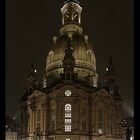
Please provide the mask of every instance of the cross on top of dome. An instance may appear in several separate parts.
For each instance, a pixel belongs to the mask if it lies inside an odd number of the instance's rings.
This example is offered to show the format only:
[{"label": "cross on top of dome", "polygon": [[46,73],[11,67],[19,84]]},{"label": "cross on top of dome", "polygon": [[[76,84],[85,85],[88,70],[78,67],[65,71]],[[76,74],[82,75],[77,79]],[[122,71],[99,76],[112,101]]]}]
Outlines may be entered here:
[{"label": "cross on top of dome", "polygon": [[65,4],[69,2],[74,2],[79,4],[79,1],[81,0],[65,0],[64,3]]}]

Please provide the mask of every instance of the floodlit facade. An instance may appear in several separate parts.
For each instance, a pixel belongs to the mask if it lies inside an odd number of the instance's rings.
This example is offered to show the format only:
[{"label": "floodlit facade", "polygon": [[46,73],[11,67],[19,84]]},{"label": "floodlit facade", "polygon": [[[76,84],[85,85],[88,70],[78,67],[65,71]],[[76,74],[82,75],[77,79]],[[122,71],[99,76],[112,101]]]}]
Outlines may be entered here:
[{"label": "floodlit facade", "polygon": [[83,29],[81,26],[81,18],[82,8],[80,5],[78,0],[67,0],[61,9],[62,17],[62,26],[60,29],[60,35],[53,37],[53,44],[50,50],[47,55],[46,66],[46,72],[43,78],[42,82],[42,86],[39,86],[37,79],[36,70],[33,64],[31,68],[30,72],[27,78],[27,83],[26,90],[25,94],[21,97],[21,115],[20,120],[21,124],[20,129],[21,138],[25,140],[122,140],[121,115],[121,108],[122,100],[116,85],[116,76],[112,65],[112,61],[110,58],[109,64],[107,68],[105,77],[106,81],[104,86],[98,85],[98,75],[96,71],[96,59],[94,50],[94,46],[88,41],[88,36],[83,34]]}]

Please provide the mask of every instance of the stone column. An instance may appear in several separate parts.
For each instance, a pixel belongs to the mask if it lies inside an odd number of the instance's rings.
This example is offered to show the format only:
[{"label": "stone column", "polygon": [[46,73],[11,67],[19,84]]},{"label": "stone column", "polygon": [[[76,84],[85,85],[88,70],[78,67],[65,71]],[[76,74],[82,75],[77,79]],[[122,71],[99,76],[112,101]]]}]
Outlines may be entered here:
[{"label": "stone column", "polygon": [[44,126],[45,128],[45,120],[44,122],[45,118],[45,104],[43,104],[45,103],[41,104],[41,131],[44,132],[45,131]]},{"label": "stone column", "polygon": [[46,132],[46,107],[44,107],[44,113],[43,111],[44,115],[43,113],[44,117],[44,132]]},{"label": "stone column", "polygon": [[78,23],[81,24],[81,13],[79,13],[78,16]]},{"label": "stone column", "polygon": [[62,12],[62,25],[64,25],[64,14]]},{"label": "stone column", "polygon": [[28,123],[28,132],[30,135],[31,131],[31,122],[32,114],[30,108],[28,107],[29,116]]},{"label": "stone column", "polygon": [[34,131],[34,111],[32,109],[32,134]]},{"label": "stone column", "polygon": [[42,113],[42,130],[44,133],[44,106],[43,104]]},{"label": "stone column", "polygon": [[106,133],[109,134],[109,106],[107,105],[106,118]]},{"label": "stone column", "polygon": [[36,130],[36,109],[34,112],[34,133]]},{"label": "stone column", "polygon": [[43,109],[41,104],[40,113],[40,132],[43,131]]},{"label": "stone column", "polygon": [[45,112],[45,123],[46,121],[45,126],[45,130],[48,134],[49,130],[49,122],[50,116],[49,118],[50,114],[49,115],[50,111],[50,108],[49,110],[50,106],[49,103],[50,103],[48,99],[46,99],[45,107],[46,105]]},{"label": "stone column", "polygon": [[95,125],[94,118],[95,118],[94,115],[95,115],[94,112],[95,114],[94,109],[94,102],[92,100],[92,133],[95,132]]},{"label": "stone column", "polygon": [[[97,108],[95,104],[94,106],[94,124],[95,128],[94,126],[94,132],[97,133],[98,133],[97,130],[97,122],[98,124],[97,115]],[[94,103],[96,104],[98,103]]]},{"label": "stone column", "polygon": [[32,131],[33,125],[32,127],[33,123],[32,124],[33,117],[32,110],[30,110],[30,133],[32,133]]}]

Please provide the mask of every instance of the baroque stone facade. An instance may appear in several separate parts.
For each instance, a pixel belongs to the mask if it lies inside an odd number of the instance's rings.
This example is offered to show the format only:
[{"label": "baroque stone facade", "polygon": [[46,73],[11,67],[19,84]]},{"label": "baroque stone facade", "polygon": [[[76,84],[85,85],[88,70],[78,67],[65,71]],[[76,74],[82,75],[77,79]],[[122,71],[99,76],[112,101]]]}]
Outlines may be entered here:
[{"label": "baroque stone facade", "polygon": [[117,87],[115,83],[115,73],[112,65],[112,61],[110,61],[105,77],[106,77],[106,81],[105,86],[98,86],[98,76],[96,72],[96,59],[92,44],[88,42],[88,36],[86,35],[84,36],[82,32],[81,21],[81,13],[82,9],[79,4],[79,0],[66,0],[61,10],[62,14],[62,27],[60,30],[60,37],[53,37],[54,43],[52,47],[47,56],[46,65],[46,72],[42,82],[42,86],[39,86],[37,79],[36,70],[32,64],[30,72],[27,78],[27,84],[25,93],[21,99],[21,115],[20,119],[21,123],[20,130],[21,138],[25,140],[118,140],[122,139],[121,116],[121,108],[122,100]]}]

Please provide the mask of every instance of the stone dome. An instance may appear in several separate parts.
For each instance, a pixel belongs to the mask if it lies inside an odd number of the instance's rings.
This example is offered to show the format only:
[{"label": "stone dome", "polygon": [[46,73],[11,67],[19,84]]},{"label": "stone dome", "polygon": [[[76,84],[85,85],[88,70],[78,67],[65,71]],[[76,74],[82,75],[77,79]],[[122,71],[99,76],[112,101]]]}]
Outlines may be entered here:
[{"label": "stone dome", "polygon": [[[73,54],[75,61],[75,65],[74,70],[77,74],[78,72],[78,79],[83,80],[85,80],[85,76],[86,78],[89,74],[92,75],[96,74],[96,62],[95,55],[94,51],[92,47],[89,43],[88,40],[88,36],[83,36],[83,35],[78,33],[74,33],[72,39]],[[63,34],[58,37],[54,37],[54,42],[53,46],[49,52],[47,56],[46,67],[46,76],[48,77],[52,77],[56,79],[58,79],[60,78],[60,74],[63,73],[63,59],[65,54],[65,50],[69,38],[67,34]]]}]

